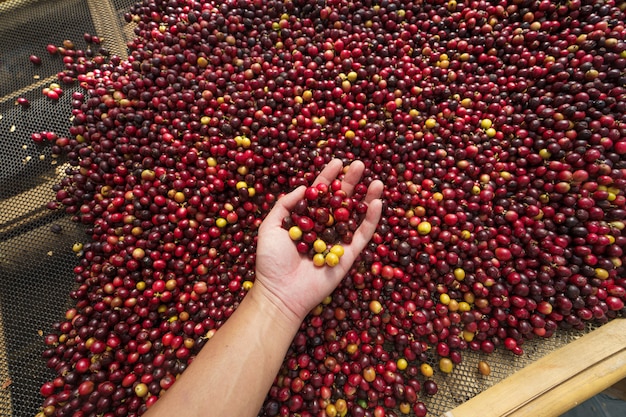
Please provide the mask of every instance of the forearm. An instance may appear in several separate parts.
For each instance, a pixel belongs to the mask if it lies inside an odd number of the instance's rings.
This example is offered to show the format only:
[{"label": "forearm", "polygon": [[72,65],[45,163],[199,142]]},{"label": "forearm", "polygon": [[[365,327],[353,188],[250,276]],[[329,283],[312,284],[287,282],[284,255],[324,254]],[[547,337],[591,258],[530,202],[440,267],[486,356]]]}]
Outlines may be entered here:
[{"label": "forearm", "polygon": [[299,326],[297,322],[289,319],[274,305],[253,289],[244,299],[235,312],[207,343],[188,368],[162,398],[157,401],[145,415],[149,417],[175,416],[184,410],[184,416],[223,416],[227,415],[241,417],[256,416],[279,369],[290,344]]}]

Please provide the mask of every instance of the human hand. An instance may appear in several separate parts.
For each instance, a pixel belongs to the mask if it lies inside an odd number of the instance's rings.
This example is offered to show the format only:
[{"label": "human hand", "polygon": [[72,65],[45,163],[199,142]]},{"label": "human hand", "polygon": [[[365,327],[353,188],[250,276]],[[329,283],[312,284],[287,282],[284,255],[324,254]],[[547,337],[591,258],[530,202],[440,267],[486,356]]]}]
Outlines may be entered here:
[{"label": "human hand", "polygon": [[[287,231],[282,228],[282,219],[288,216],[298,201],[303,198],[306,187],[302,186],[279,199],[260,227],[258,236],[256,260],[256,280],[251,292],[259,293],[275,304],[293,320],[300,323],[309,312],[336,288],[339,283],[348,272],[357,256],[364,249],[374,232],[382,212],[382,202],[380,198],[383,187],[382,181],[375,180],[369,186],[364,200],[368,207],[364,220],[355,232],[352,242],[344,246],[344,254],[340,259],[339,264],[333,267],[316,267],[310,258],[298,252]],[[350,196],[362,176],[365,166],[361,161],[354,161],[350,165],[342,181],[342,189]],[[330,184],[344,168],[340,160],[334,158],[322,171],[313,184],[321,183]]]}]

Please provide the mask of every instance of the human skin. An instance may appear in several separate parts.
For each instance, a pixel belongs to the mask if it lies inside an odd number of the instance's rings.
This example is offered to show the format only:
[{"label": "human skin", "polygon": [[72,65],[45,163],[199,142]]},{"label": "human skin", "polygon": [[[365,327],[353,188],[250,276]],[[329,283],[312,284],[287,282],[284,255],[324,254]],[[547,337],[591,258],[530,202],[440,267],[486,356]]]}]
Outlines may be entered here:
[{"label": "human skin", "polygon": [[[344,246],[345,251],[336,267],[316,267],[308,257],[298,253],[286,230],[281,227],[282,220],[304,196],[306,186],[302,186],[280,198],[260,226],[257,245],[255,282],[236,310],[205,345],[189,366],[166,393],[145,412],[145,417],[186,416],[221,417],[225,416],[252,417],[258,414],[293,339],[306,315],[337,287],[374,233],[382,211],[381,197],[383,185],[380,181],[372,181],[365,198],[368,208],[365,218],[355,233],[351,243]],[[342,180],[342,189],[350,196],[364,171],[363,162],[355,161],[350,164]],[[344,169],[341,160],[334,159],[324,168],[314,182],[330,184]]]}]

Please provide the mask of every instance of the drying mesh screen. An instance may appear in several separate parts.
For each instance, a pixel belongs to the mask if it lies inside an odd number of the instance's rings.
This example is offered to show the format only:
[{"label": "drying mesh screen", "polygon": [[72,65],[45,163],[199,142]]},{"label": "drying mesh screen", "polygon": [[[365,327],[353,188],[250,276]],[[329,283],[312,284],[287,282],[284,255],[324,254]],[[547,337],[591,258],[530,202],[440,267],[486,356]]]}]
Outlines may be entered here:
[{"label": "drying mesh screen", "polygon": [[[50,131],[65,135],[70,124],[70,104],[72,88],[65,88],[65,93],[58,102],[52,102],[41,94],[41,89],[56,81],[56,73],[63,69],[62,57],[49,55],[45,48],[47,44],[59,45],[66,39],[74,40],[77,48],[85,48],[82,35],[87,32],[101,36],[112,51],[123,56],[124,41],[133,33],[122,19],[123,12],[129,9],[132,3],[128,0],[101,1],[67,0],[7,0],[0,2],[0,415],[5,416],[34,416],[41,406],[40,385],[51,377],[40,354],[43,349],[42,336],[50,331],[52,323],[59,320],[71,304],[68,294],[73,286],[72,268],[79,261],[72,249],[73,244],[86,238],[83,230],[61,213],[48,211],[44,205],[55,196],[52,187],[63,177],[65,168],[62,160],[51,156],[49,147],[36,145],[30,138],[31,132]],[[433,416],[460,404],[531,362],[580,336],[580,332],[559,331],[554,338],[524,344],[526,355],[518,357],[506,352],[496,353],[488,357],[492,372],[488,378],[477,373],[477,362],[484,357],[467,351],[463,361],[450,376],[436,376],[440,392],[432,398],[423,398]],[[14,103],[18,96],[26,97],[32,104],[26,111]],[[28,62],[31,54],[39,55],[43,61],[39,67]]]},{"label": "drying mesh screen", "polygon": [[[72,87],[64,88],[65,93],[58,102],[51,101],[41,93],[42,89],[57,81],[56,74],[64,68],[62,57],[49,55],[45,48],[47,44],[61,45],[65,39],[74,41],[77,48],[86,48],[82,34],[91,33],[116,40],[110,31],[113,26],[118,37],[124,36],[121,15],[133,3],[128,1],[102,2],[75,0],[51,1],[10,0],[0,2],[0,416],[32,417],[40,410],[43,399],[39,393],[40,384],[52,378],[41,355],[43,349],[42,336],[50,332],[52,324],[60,319],[71,304],[69,293],[73,286],[72,269],[79,261],[72,249],[73,243],[86,240],[84,230],[61,212],[52,212],[44,206],[55,196],[52,187],[63,177],[66,167],[62,159],[52,157],[49,146],[35,144],[30,137],[32,132],[52,131],[65,136],[70,125]],[[108,24],[109,28],[96,28],[106,22],[106,13],[113,14],[120,24]],[[26,97],[31,107],[25,110],[15,104],[17,97]],[[28,59],[33,53],[42,59],[41,65],[33,65]]]},{"label": "drying mesh screen", "polygon": [[[480,354],[472,351],[464,352],[463,361],[455,368],[453,373],[449,375],[435,375],[434,379],[438,384],[439,391],[436,395],[428,399],[427,404],[433,416],[439,416],[444,412],[454,408],[507,377],[558,348],[562,347],[578,338],[589,331],[593,330],[593,326],[589,326],[584,332],[567,330],[557,331],[554,336],[548,339],[534,340],[524,343],[524,355],[517,356],[507,351],[497,350],[489,355]],[[478,363],[481,359],[489,364],[491,372],[489,376],[483,376],[478,371]]]}]

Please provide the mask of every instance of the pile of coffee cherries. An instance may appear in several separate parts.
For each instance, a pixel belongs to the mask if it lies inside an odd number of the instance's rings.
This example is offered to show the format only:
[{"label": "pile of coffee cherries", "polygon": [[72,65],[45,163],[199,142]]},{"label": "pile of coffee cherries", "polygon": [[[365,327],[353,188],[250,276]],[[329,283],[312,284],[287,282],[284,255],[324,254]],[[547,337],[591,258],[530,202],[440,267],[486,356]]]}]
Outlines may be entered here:
[{"label": "pile of coffee cherries", "polygon": [[299,201],[290,215],[283,220],[282,227],[288,231],[291,238],[295,243],[299,253],[308,254],[316,266],[336,266],[344,252],[342,244],[350,244],[354,233],[361,222],[367,210],[367,204],[361,200],[368,188],[362,184],[357,185],[355,194],[350,197],[341,188],[341,180],[335,180],[329,185],[322,183],[305,188],[305,198]]},{"label": "pile of coffee cherries", "polygon": [[312,185],[318,173],[333,158],[364,161],[363,188],[375,180],[383,181],[383,214],[374,235],[335,292],[310,313],[296,336],[259,415],[309,417],[426,415],[428,399],[437,393],[437,382],[449,378],[468,350],[489,353],[498,348],[521,356],[526,340],[550,337],[561,328],[583,329],[588,323],[602,324],[622,314],[626,297],[626,26],[626,6],[620,1],[472,0],[395,1],[391,0],[231,0],[225,1],[141,0],[124,16],[135,31],[128,58],[63,49],[62,84],[76,83],[83,90],[72,94],[72,122],[69,138],[56,137],[51,146],[71,163],[49,208],[63,210],[86,227],[89,235],[75,272],[74,305],[45,338],[44,356],[54,376],[40,388],[44,399],[39,416],[138,416],[155,402],[232,313],[253,283],[257,227],[281,195],[303,184],[308,187],[306,200],[285,223],[297,246],[320,264],[335,264],[341,246],[348,242],[365,208],[356,195],[347,200],[332,183],[328,190]]}]

